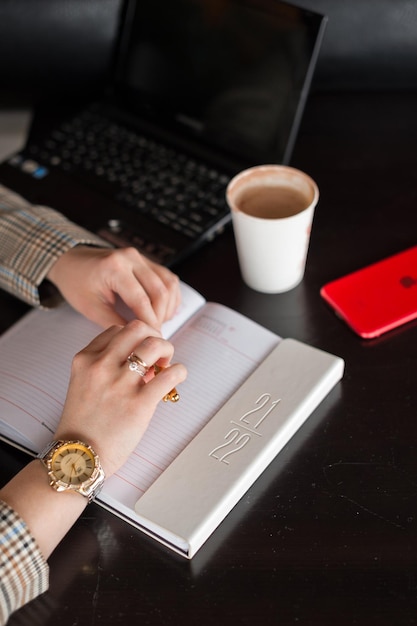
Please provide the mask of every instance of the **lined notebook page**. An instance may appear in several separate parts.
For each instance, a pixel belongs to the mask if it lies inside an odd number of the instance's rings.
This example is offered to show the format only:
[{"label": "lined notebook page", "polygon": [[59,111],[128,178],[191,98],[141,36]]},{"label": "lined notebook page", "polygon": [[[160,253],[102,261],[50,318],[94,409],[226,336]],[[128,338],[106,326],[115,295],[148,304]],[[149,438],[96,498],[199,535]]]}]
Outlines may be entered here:
[{"label": "lined notebook page", "polygon": [[[181,400],[177,403],[160,403],[147,431],[135,451],[118,473],[106,481],[100,500],[134,519],[134,505],[137,500],[243,382],[279,341],[276,335],[241,315],[220,305],[208,303],[204,306],[171,338],[175,347],[175,360],[186,364],[189,376],[179,389]],[[31,442],[30,448],[37,452],[50,440],[64,403],[72,356],[98,333],[95,326],[65,306],[57,310],[47,312],[33,311],[0,341],[0,402],[1,434],[14,438],[3,422],[28,436]],[[19,442],[28,445],[24,439]]]}]

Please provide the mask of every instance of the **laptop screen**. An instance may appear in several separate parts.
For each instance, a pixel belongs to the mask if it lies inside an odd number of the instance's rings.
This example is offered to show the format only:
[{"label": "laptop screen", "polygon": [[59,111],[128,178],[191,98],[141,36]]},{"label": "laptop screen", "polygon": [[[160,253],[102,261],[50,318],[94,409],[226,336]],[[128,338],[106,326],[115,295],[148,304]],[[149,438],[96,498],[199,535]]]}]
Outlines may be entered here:
[{"label": "laptop screen", "polygon": [[116,84],[133,107],[153,120],[236,159],[240,166],[271,162],[287,162],[291,152],[322,37],[325,20],[321,15],[273,0],[260,0],[251,3],[240,0],[143,0],[128,3],[125,30],[122,35],[121,52]]}]

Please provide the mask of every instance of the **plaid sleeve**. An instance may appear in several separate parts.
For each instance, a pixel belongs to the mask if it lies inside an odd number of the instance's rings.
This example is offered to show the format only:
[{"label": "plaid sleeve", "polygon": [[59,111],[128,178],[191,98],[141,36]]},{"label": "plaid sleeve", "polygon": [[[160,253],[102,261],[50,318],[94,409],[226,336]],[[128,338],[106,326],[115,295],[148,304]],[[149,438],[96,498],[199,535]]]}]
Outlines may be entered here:
[{"label": "plaid sleeve", "polygon": [[23,520],[5,503],[0,500],[0,624],[5,624],[10,614],[48,589],[49,583],[49,568],[28,528]]},{"label": "plaid sleeve", "polygon": [[53,264],[64,253],[75,246],[82,244],[109,247],[102,239],[70,221],[58,212],[48,207],[33,205],[0,184],[0,287],[8,291],[33,306],[39,306],[41,302],[39,287]]}]

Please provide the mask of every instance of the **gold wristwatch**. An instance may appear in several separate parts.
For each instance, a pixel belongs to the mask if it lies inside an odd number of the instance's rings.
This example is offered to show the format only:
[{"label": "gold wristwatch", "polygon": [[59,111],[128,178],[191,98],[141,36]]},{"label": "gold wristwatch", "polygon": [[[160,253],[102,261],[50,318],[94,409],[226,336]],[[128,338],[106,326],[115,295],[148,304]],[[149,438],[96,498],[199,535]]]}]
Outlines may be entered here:
[{"label": "gold wristwatch", "polygon": [[58,440],[50,443],[38,456],[47,469],[51,487],[59,492],[64,491],[75,491],[87,498],[90,503],[101,490],[105,477],[104,471],[101,466],[98,456],[90,446],[79,440],[72,440],[68,441]]}]

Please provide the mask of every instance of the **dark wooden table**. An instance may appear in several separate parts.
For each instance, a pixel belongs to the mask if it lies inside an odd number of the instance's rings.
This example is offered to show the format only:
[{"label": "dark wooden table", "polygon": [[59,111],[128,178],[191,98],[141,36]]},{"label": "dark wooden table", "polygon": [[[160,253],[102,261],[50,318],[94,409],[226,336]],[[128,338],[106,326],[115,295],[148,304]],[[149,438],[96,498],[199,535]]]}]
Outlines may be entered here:
[{"label": "dark wooden table", "polygon": [[[292,164],[308,171],[320,185],[321,197],[314,223],[305,279],[301,285],[286,294],[267,296],[253,292],[241,282],[230,230],[177,269],[181,277],[202,292],[208,299],[226,303],[283,336],[290,336],[341,356],[346,360],[346,375],[299,432],[252,487],[192,561],[184,561],[95,504],[91,505],[51,558],[51,591],[12,617],[9,624],[74,626],[80,624],[202,625],[231,624],[402,626],[417,622],[417,322],[373,341],[360,340],[332,314],[318,295],[322,283],[417,243],[417,95],[403,94],[314,95],[308,103]],[[0,480],[5,480],[27,460],[7,446],[1,446]],[[27,309],[24,305],[2,293],[0,321],[2,331]]]}]

